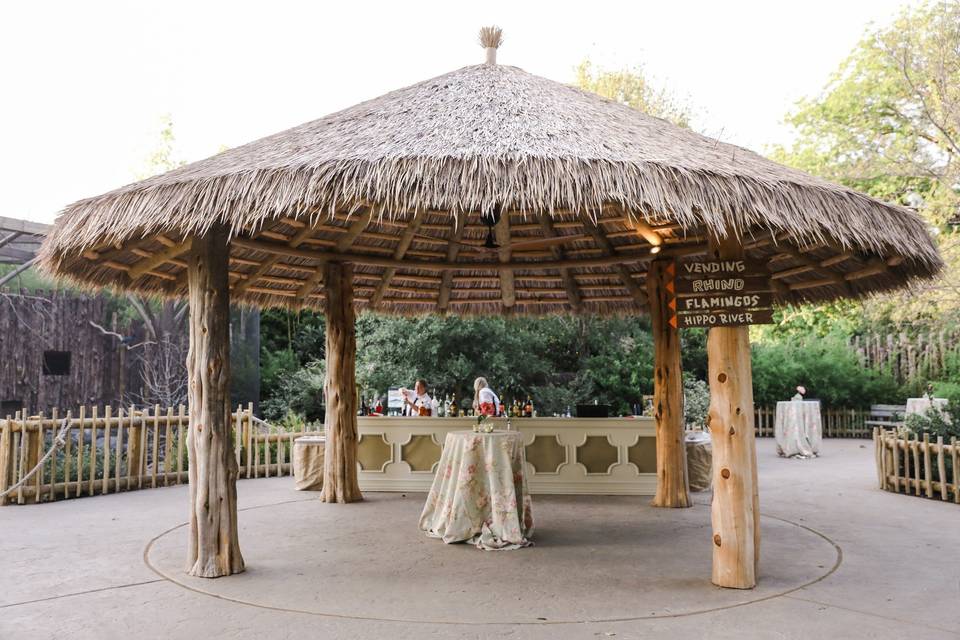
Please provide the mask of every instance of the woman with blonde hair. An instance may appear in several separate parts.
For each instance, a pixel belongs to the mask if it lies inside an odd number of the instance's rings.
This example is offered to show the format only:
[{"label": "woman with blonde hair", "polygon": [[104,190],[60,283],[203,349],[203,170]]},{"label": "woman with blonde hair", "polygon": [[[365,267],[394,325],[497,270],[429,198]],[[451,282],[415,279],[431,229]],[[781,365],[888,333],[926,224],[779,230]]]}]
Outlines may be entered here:
[{"label": "woman with blonde hair", "polygon": [[473,408],[478,415],[483,415],[495,417],[500,415],[502,406],[498,397],[490,388],[485,377],[477,377],[474,383],[475,396],[474,394]]}]

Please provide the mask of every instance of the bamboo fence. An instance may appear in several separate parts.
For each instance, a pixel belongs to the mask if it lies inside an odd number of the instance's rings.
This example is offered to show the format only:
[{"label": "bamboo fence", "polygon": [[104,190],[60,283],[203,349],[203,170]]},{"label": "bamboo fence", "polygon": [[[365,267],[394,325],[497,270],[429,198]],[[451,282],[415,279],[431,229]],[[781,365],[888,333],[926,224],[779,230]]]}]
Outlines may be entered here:
[{"label": "bamboo fence", "polygon": [[928,434],[901,437],[895,430],[887,430],[878,427],[874,429],[875,454],[879,485],[884,490],[960,503],[960,476],[957,469],[960,464],[960,448],[955,437],[951,437],[950,444],[945,444],[942,436],[938,436],[935,442],[931,442]]},{"label": "bamboo fence", "polygon": [[[834,438],[869,438],[872,434],[870,425],[866,424],[871,414],[870,410],[841,408],[828,408],[821,411],[823,427],[822,436]],[[776,411],[776,407],[763,407],[759,406],[754,409],[755,419],[755,432],[757,437],[772,437],[776,434],[774,428]]]},{"label": "bamboo fence", "polygon": [[880,371],[888,371],[899,384],[922,380],[934,379],[944,374],[951,365],[951,361],[960,356],[960,332],[956,329],[942,329],[938,332],[925,332],[910,336],[904,332],[898,333],[858,335],[851,339],[850,345],[858,354],[864,366]]},{"label": "bamboo fence", "polygon": [[[162,409],[158,406],[146,410],[81,407],[76,417],[68,413],[65,422],[55,410],[49,415],[22,416],[17,414],[0,422],[0,505],[34,503],[188,483],[186,444],[188,418],[185,407]],[[303,435],[317,435],[313,432],[290,432],[278,430],[253,416],[252,405],[238,407],[233,414],[235,452],[241,478],[251,478],[292,475],[292,440]],[[64,428],[66,433],[64,442],[25,483],[9,495],[4,494],[28,475],[55,445],[55,437]]]}]

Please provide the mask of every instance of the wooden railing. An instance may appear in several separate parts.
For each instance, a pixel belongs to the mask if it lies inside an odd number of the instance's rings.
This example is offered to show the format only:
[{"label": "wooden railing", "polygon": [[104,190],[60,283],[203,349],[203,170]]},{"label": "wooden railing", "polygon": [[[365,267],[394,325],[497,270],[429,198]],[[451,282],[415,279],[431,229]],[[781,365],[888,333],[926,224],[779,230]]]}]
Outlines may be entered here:
[{"label": "wooden railing", "polygon": [[[0,504],[41,502],[181,484],[188,482],[186,443],[188,419],[185,407],[115,410],[108,406],[104,408],[81,408],[76,416],[69,415],[64,419],[57,415],[15,416],[0,420]],[[241,479],[292,474],[292,447],[294,438],[314,433],[281,431],[257,419],[249,405],[233,412],[235,451]],[[8,489],[20,483],[52,449],[57,449],[22,485],[7,495]],[[63,431],[63,445],[55,444],[55,437]]]},{"label": "wooden railing", "polygon": [[[821,411],[824,437],[849,438],[869,438],[872,432],[871,427],[865,422],[869,419],[870,411],[862,409],[828,408]],[[755,432],[757,437],[774,437],[775,407],[765,407],[757,406],[754,411],[755,415]]]},{"label": "wooden railing", "polygon": [[960,448],[955,437],[946,445],[942,436],[938,436],[936,442],[931,442],[928,433],[919,438],[916,434],[901,437],[895,430],[875,428],[873,434],[875,445],[875,458],[880,488],[888,491],[935,498],[960,504]]}]

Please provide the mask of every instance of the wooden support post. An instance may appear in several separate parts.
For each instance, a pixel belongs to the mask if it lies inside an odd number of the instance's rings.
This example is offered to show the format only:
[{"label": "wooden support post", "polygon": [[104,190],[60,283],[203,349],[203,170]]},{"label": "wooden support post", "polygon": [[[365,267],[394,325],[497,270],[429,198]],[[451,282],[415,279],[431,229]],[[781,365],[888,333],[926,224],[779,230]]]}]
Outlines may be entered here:
[{"label": "wooden support post", "polygon": [[[755,587],[759,556],[759,507],[758,500],[751,359],[748,326],[736,327],[717,327],[709,329],[707,346],[709,383],[711,395],[708,422],[712,436],[713,458],[713,498],[712,502],[713,552],[712,582],[721,587],[748,589]],[[714,259],[729,259],[743,257],[742,247],[734,237],[711,241],[710,257]]]},{"label": "wooden support post", "polygon": [[226,228],[216,224],[201,238],[195,238],[189,255],[188,274],[190,343],[187,359],[189,394],[189,422],[187,444],[191,508],[187,574],[200,577],[218,577],[242,572],[245,568],[238,541],[236,480],[238,472],[231,441],[230,407],[228,242]]},{"label": "wooden support post", "polygon": [[684,437],[683,399],[680,341],[678,329],[670,323],[671,311],[668,305],[673,296],[673,280],[675,265],[673,261],[654,260],[646,277],[654,343],[654,416],[656,423],[657,490],[652,505],[658,507],[690,507],[690,501]]},{"label": "wooden support post", "polygon": [[324,475],[321,500],[325,502],[347,503],[362,500],[357,477],[358,434],[356,415],[356,383],[355,379],[356,353],[355,314],[353,303],[353,265],[330,262],[325,265],[324,281],[326,309],[326,368],[324,388],[326,398]]},{"label": "wooden support post", "polygon": [[10,478],[13,459],[12,430],[11,417],[7,415],[2,427],[2,435],[0,435],[0,505],[6,505],[9,501],[6,493],[8,486],[10,486]]}]

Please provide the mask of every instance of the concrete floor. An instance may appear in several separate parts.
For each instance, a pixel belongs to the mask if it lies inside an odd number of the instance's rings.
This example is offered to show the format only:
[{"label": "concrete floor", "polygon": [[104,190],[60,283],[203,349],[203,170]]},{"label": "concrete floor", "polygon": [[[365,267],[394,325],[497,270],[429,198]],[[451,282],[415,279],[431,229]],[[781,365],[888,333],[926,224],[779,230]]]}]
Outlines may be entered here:
[{"label": "concrete floor", "polygon": [[676,638],[960,638],[960,506],[877,491],[871,442],[826,440],[822,458],[807,461],[777,459],[770,439],[759,440],[763,551],[760,586],[754,591],[721,590],[710,585],[709,496],[698,495],[698,507],[679,511],[652,509],[647,498],[534,496],[535,548],[494,553],[428,539],[415,530],[423,495],[369,494],[365,504],[337,506],[319,504],[312,495],[293,491],[290,478],[239,482],[241,542],[249,570],[243,575],[217,580],[190,579],[182,573],[187,487],[177,487],[0,510],[0,638],[357,638],[508,637],[517,638],[639,638],[666,635]]}]

